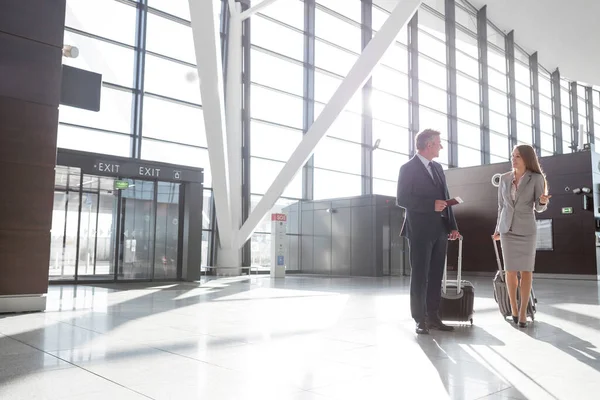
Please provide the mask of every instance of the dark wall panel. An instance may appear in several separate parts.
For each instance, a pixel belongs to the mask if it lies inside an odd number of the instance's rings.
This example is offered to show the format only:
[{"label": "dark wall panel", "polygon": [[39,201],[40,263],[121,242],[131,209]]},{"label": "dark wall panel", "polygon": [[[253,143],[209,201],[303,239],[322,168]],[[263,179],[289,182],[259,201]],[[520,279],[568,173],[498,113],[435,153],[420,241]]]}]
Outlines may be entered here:
[{"label": "dark wall panel", "polygon": [[50,243],[50,235],[54,187],[54,172],[62,64],[62,40],[64,32],[65,0],[3,0],[0,7],[0,177],[3,187],[0,200],[0,295],[39,295],[47,292]]},{"label": "dark wall panel", "polygon": [[[536,218],[553,220],[554,251],[538,251],[536,259],[536,272],[545,273],[580,274],[596,274],[596,256],[593,212],[582,210],[581,196],[572,194],[573,188],[592,185],[591,152],[576,153],[542,158],[541,163],[548,180],[549,193],[553,196],[549,208],[543,213],[536,214]],[[502,163],[476,167],[447,170],[446,175],[451,196],[459,196],[466,202],[454,208],[459,228],[464,237],[463,270],[492,272],[497,268],[491,238],[497,219],[497,188],[492,185],[491,178],[496,173],[503,173],[510,170],[510,163]],[[573,207],[574,213],[570,215],[561,215],[561,207]],[[449,246],[448,259],[455,259],[456,253],[454,246]],[[564,191],[567,186],[571,191]]]},{"label": "dark wall panel", "polygon": [[65,12],[65,0],[2,0],[1,4],[0,21],[0,31],[10,34],[50,45],[55,47],[62,48],[63,44]]},{"label": "dark wall panel", "polygon": [[15,36],[0,32],[0,60],[2,60],[0,76],[0,96],[55,106],[59,106],[61,79],[61,49]]}]

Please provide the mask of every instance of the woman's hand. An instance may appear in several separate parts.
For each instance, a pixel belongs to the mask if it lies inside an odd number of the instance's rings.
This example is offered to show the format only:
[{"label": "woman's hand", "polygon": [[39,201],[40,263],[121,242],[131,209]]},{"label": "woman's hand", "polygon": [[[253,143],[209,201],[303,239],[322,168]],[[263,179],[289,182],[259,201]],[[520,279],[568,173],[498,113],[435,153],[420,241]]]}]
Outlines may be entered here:
[{"label": "woman's hand", "polygon": [[541,195],[539,199],[540,204],[545,205],[549,203],[549,199],[553,196],[549,195]]},{"label": "woman's hand", "polygon": [[498,241],[500,240],[500,234],[497,232],[495,232],[492,236],[493,240]]}]

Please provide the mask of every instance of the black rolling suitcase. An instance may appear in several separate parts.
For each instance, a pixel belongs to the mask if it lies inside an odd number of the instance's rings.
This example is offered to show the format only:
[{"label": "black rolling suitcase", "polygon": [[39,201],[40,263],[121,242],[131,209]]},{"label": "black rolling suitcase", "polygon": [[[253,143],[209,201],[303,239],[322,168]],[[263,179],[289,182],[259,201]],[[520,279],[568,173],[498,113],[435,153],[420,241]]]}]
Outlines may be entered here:
[{"label": "black rolling suitcase", "polygon": [[439,311],[440,318],[444,321],[458,321],[462,322],[469,321],[473,325],[474,287],[471,282],[462,279],[462,252],[463,238],[461,235],[458,240],[459,246],[458,252],[457,275],[456,281],[447,279],[447,261],[444,269],[441,299]]},{"label": "black rolling suitcase", "polygon": [[[496,255],[498,270],[493,281],[494,297],[499,307],[500,312],[504,318],[512,316],[509,296],[505,278],[505,272],[502,266],[498,249],[497,241],[492,238]],[[535,316],[537,305],[537,299],[534,292],[533,287],[532,287],[527,309],[527,316],[533,320]],[[520,302],[520,289],[518,286],[517,291],[517,301]]]}]

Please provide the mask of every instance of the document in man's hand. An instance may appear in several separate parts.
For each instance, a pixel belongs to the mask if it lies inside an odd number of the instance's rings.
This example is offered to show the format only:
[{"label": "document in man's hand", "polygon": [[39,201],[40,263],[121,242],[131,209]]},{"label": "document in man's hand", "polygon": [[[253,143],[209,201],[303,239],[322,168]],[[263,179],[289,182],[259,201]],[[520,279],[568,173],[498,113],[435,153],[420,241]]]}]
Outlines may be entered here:
[{"label": "document in man's hand", "polygon": [[447,206],[452,206],[463,203],[463,201],[460,197],[457,197],[447,200],[446,201]]}]

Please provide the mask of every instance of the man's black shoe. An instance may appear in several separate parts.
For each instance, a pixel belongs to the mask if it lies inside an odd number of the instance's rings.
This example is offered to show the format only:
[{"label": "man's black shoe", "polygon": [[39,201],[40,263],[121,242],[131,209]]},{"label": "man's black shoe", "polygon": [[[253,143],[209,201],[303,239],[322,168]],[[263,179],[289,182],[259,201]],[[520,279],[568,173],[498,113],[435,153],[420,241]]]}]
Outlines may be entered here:
[{"label": "man's black shoe", "polygon": [[416,333],[419,334],[429,334],[429,329],[426,323],[425,322],[421,322],[416,324]]},{"label": "man's black shoe", "polygon": [[447,325],[446,325],[439,319],[432,319],[434,320],[429,320],[427,321],[427,325],[430,329],[434,329],[442,331],[454,331],[454,327]]}]

